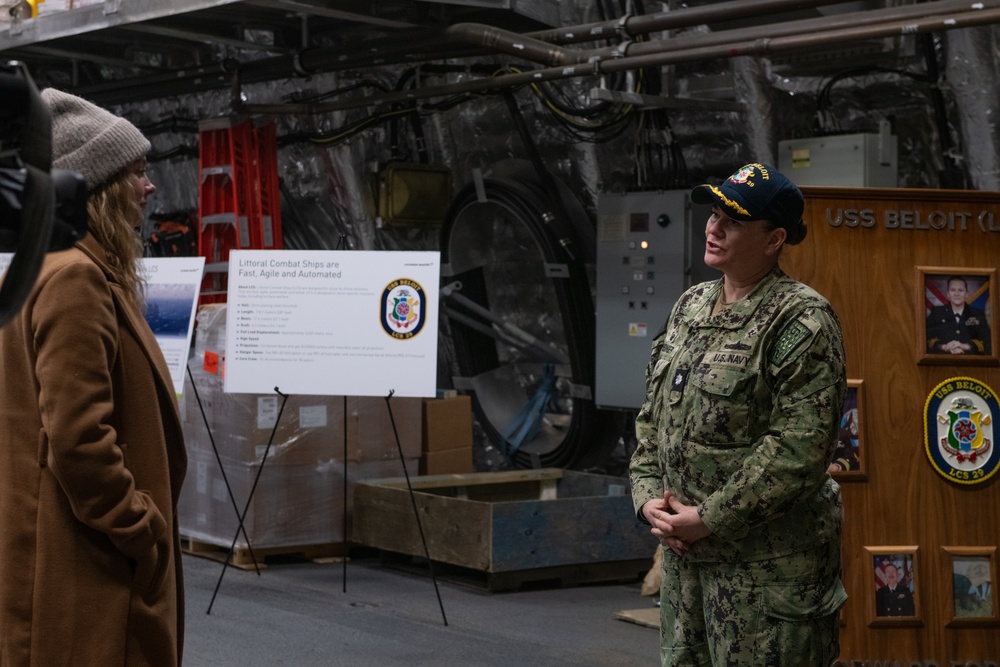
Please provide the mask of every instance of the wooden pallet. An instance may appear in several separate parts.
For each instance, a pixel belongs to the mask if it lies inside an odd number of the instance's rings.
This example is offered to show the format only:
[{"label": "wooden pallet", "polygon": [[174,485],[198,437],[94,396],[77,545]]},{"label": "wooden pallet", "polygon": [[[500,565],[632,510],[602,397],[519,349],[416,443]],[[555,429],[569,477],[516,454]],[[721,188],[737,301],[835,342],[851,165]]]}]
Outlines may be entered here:
[{"label": "wooden pallet", "polygon": [[[271,547],[236,547],[233,551],[228,565],[243,570],[263,569],[270,563],[305,560],[317,563],[341,562],[347,553],[347,546],[343,543],[330,543],[328,544],[298,545]],[[182,552],[225,563],[230,552],[228,547],[201,541],[181,536]]]},{"label": "wooden pallet", "polygon": [[[486,590],[491,593],[550,588],[559,588],[604,583],[632,582],[641,580],[649,566],[649,559],[632,560],[557,566],[498,572],[489,572],[437,562],[433,563],[434,576],[440,580]],[[426,559],[387,551],[380,551],[382,563],[388,567],[429,576],[431,572]]]}]

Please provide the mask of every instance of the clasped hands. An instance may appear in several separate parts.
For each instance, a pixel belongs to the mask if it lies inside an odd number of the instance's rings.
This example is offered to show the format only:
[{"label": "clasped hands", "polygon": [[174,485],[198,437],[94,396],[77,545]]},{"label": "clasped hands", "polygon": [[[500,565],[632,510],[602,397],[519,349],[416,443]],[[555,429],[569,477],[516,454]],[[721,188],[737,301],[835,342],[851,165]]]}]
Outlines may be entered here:
[{"label": "clasped hands", "polygon": [[955,340],[939,345],[939,347],[943,352],[953,354],[964,354],[972,351],[972,346],[961,342],[957,340]]},{"label": "clasped hands", "polygon": [[652,527],[651,533],[657,537],[662,545],[670,549],[678,556],[683,556],[690,548],[693,543],[711,533],[709,529],[703,522],[698,512],[697,506],[684,504],[667,489],[662,499],[654,499],[646,502],[642,508],[642,513]]}]

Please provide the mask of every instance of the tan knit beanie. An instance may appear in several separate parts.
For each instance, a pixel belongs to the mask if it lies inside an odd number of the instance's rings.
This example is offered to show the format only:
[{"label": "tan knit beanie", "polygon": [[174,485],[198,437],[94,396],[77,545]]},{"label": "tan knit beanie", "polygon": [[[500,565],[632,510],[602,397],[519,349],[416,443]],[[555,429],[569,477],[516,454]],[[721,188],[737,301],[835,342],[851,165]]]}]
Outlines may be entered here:
[{"label": "tan knit beanie", "polygon": [[120,172],[133,162],[146,155],[152,146],[137,127],[128,121],[79,97],[50,88],[41,91],[41,97],[48,106],[52,116],[52,137],[53,167],[81,172],[85,178],[88,190],[93,190]]}]

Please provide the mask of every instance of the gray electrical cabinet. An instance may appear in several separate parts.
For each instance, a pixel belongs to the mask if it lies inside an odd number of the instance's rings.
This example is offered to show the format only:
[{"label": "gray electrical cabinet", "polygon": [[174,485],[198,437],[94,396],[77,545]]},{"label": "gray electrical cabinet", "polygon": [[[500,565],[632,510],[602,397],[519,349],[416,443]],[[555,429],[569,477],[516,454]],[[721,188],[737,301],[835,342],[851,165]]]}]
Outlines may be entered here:
[{"label": "gray electrical cabinet", "polygon": [[596,285],[596,354],[595,402],[598,407],[637,410],[643,402],[645,391],[644,374],[653,338],[665,322],[673,305],[685,289],[692,284],[717,277],[719,273],[710,274],[704,264],[704,227],[710,207],[691,206],[688,190],[600,195],[597,204],[598,223]]},{"label": "gray electrical cabinet", "polygon": [[778,169],[799,186],[882,187],[896,188],[898,179],[898,154],[897,138],[886,130],[876,134],[858,134],[836,135],[779,141]]}]

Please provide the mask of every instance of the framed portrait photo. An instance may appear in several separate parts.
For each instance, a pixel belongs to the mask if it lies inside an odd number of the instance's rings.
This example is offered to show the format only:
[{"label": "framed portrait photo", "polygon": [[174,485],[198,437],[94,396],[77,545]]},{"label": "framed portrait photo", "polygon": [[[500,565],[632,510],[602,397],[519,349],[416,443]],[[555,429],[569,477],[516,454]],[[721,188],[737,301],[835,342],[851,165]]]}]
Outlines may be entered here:
[{"label": "framed portrait photo", "polygon": [[845,397],[838,428],[837,446],[829,471],[838,480],[852,480],[863,481],[867,479],[865,463],[865,450],[866,446],[863,428],[865,418],[863,407],[863,380],[848,379]]},{"label": "framed portrait photo", "polygon": [[998,365],[996,327],[992,317],[997,305],[996,268],[945,267],[917,266],[918,362],[936,364]]},{"label": "framed portrait photo", "polygon": [[949,627],[971,625],[1000,625],[997,594],[995,589],[996,567],[996,547],[959,547],[943,546],[942,551],[948,556],[943,559],[947,568],[946,576],[951,582],[951,594],[948,601],[949,608],[946,617],[950,618]]},{"label": "framed portrait photo", "polygon": [[922,625],[920,613],[917,546],[884,546],[882,547],[864,547],[866,553],[872,579],[868,589],[869,626],[912,625]]}]

